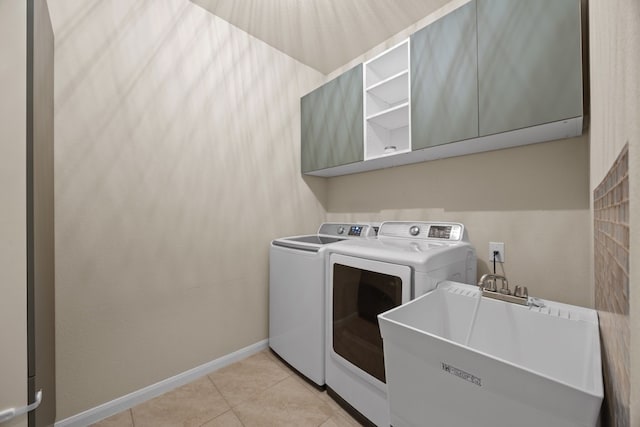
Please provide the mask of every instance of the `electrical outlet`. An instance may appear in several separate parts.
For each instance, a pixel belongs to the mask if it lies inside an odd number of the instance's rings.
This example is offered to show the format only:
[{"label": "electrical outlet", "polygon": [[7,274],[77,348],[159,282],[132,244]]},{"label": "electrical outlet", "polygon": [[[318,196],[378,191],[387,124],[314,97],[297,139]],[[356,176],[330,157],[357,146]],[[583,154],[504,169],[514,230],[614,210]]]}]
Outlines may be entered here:
[{"label": "electrical outlet", "polygon": [[490,242],[489,245],[489,261],[492,262],[494,261],[494,252],[498,251],[498,253],[495,260],[497,262],[504,263],[505,261],[505,250],[504,243],[502,242]]}]

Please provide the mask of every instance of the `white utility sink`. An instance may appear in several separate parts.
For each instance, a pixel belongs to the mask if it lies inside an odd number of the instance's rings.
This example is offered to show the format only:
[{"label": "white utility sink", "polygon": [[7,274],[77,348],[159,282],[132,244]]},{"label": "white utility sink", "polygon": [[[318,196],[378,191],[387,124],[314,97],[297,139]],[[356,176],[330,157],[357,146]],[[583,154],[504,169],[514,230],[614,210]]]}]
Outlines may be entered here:
[{"label": "white utility sink", "polygon": [[435,290],[415,300],[378,316],[384,343],[385,366],[392,425],[396,427],[411,426],[461,427],[470,426],[504,427],[575,426],[596,426],[603,396],[598,318],[594,310],[542,300],[544,307],[529,307],[482,297],[471,334],[467,337],[480,291],[478,287],[445,281]]}]

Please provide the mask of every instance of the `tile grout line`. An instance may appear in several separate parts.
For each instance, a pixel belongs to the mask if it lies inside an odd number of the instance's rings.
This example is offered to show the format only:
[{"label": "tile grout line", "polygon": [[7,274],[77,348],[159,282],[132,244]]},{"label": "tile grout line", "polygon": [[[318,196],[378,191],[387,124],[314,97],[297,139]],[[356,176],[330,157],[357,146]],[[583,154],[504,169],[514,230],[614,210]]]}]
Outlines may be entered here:
[{"label": "tile grout line", "polygon": [[[286,366],[280,366],[283,364],[269,353],[262,352],[265,359],[274,364],[286,375],[280,380],[268,386],[256,394],[255,398],[257,398],[280,384],[286,380],[291,379],[304,387],[311,396],[313,396],[315,401],[327,406],[329,410],[327,417],[317,424],[318,427],[329,421],[334,417],[349,425],[355,425],[347,414],[343,414],[333,408],[323,397],[324,392],[313,389],[311,385],[306,383],[305,380]],[[220,395],[229,408],[228,410],[204,422],[202,426],[229,412],[233,414],[242,426],[245,427],[245,425],[236,409],[251,401],[253,399],[248,399],[239,403],[234,407],[224,395],[213,379],[210,374],[206,374],[207,378],[214,388]]]},{"label": "tile grout line", "polygon": [[[337,404],[338,403],[334,401],[326,394],[326,390],[321,391],[316,389],[297,373],[293,371],[275,356],[271,353],[269,353],[268,349],[263,351],[267,356],[285,371],[287,372],[289,376],[302,385],[313,395],[315,399],[328,406],[331,412],[330,416],[318,425],[318,427],[325,423],[335,416],[350,425],[356,426],[361,424],[355,424],[351,421],[356,421],[345,411],[344,413],[335,410],[327,400],[330,400]],[[279,383],[279,382],[269,387],[269,388],[273,387]],[[338,406],[338,408],[343,409]],[[286,378],[281,381],[284,381]]]},{"label": "tile grout line", "polygon": [[[301,377],[296,373],[287,368],[287,372],[289,372],[290,377],[300,384],[308,391],[312,394],[315,399],[324,405],[328,407],[330,411],[330,415],[324,420],[318,424],[318,427],[330,420],[334,417],[341,419],[351,425],[355,425],[351,422],[351,418],[347,419],[346,420],[345,415],[350,416],[348,413],[343,414],[338,411],[336,411],[326,399],[333,400],[327,394],[325,399],[322,395],[326,393],[326,390],[322,391],[314,389],[312,385],[308,384],[305,379]],[[338,403],[334,401],[336,404]]]},{"label": "tile grout line", "polygon": [[203,425],[227,413],[228,412],[232,412],[234,415],[238,420],[243,427],[245,427],[244,424],[238,415],[234,410],[233,407],[221,391],[217,386],[208,373],[206,376],[213,386],[223,399],[228,406],[229,408],[228,410],[224,412],[209,420],[202,424]]}]

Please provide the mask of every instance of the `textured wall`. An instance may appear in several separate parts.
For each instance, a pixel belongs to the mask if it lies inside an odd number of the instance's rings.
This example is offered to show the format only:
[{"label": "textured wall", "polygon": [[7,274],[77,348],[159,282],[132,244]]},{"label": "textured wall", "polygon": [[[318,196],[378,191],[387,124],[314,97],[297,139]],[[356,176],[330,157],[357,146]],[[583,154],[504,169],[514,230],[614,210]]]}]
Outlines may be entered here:
[{"label": "textured wall", "polygon": [[317,86],[324,77],[186,0],[49,0],[55,36],[55,193],[58,419],[62,419],[267,338],[268,321],[268,243],[273,237],[314,231],[323,219],[323,181],[300,178],[299,97]]},{"label": "textured wall", "polygon": [[[609,345],[603,355],[603,362],[606,367],[623,366],[628,362],[629,390],[626,382],[612,382],[607,385],[616,389],[607,397],[609,406],[612,410],[628,407],[614,419],[608,420],[615,426],[640,426],[640,326],[640,267],[636,262],[640,248],[640,181],[640,92],[640,13],[640,3],[636,0],[589,0],[589,16],[591,95],[592,104],[590,145],[591,171],[591,190],[596,189],[612,169],[624,147],[628,145],[629,215],[629,286],[628,295],[629,305],[628,320],[630,327],[628,349],[624,347],[620,331],[602,328],[603,341]],[[614,317],[605,310],[601,316],[605,321]],[[606,271],[612,271],[617,268],[615,264],[606,264]],[[617,301],[607,301],[610,306]]]},{"label": "textured wall", "polygon": [[606,397],[603,416],[604,424],[610,426],[622,426],[629,425],[630,385],[630,336],[629,293],[630,240],[629,221],[630,214],[629,203],[629,166],[628,146],[622,152],[603,181],[594,191],[593,197],[594,213],[594,241],[595,305],[599,313],[600,326],[602,338],[603,370],[605,382]]}]

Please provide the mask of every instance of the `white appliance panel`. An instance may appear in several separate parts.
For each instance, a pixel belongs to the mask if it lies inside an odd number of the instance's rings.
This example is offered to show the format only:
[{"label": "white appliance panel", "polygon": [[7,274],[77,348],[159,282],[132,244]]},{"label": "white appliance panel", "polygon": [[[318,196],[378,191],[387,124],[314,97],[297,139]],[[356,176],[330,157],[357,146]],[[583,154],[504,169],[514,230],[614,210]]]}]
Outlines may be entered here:
[{"label": "white appliance panel", "polygon": [[[303,251],[283,247],[271,246],[270,253],[269,346],[279,355],[301,373],[319,385],[324,385],[324,321],[324,287],[316,284],[324,282],[324,255],[320,253]],[[322,277],[310,277],[310,272],[318,272]]]}]

